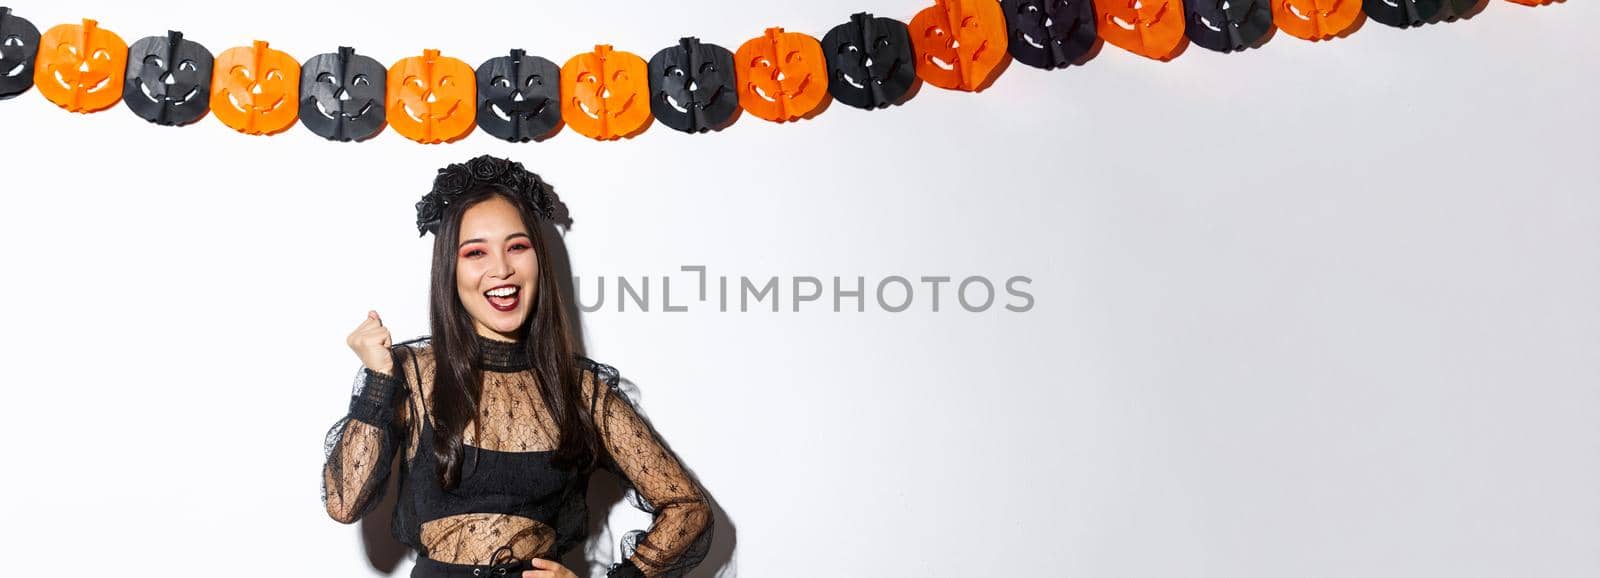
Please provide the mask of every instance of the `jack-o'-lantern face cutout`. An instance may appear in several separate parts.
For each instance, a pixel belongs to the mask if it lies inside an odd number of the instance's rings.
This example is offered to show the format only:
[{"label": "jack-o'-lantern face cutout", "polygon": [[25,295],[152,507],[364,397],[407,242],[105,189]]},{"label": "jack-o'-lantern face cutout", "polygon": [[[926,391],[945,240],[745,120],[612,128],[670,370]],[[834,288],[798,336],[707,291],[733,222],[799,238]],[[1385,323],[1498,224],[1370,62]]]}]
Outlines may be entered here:
[{"label": "jack-o'-lantern face cutout", "polygon": [[1001,0],[1001,7],[1005,15],[1009,32],[1008,49],[1014,58],[1030,66],[1047,69],[1059,68],[1082,62],[1093,49],[1098,38],[1092,0]]},{"label": "jack-o'-lantern face cutout", "polygon": [[766,29],[764,35],[745,42],[735,54],[740,106],[758,117],[778,123],[808,117],[819,110],[828,97],[828,75],[826,59],[819,41],[805,34],[786,32],[780,27]]},{"label": "jack-o'-lantern face cutout", "polygon": [[1192,42],[1207,49],[1222,52],[1232,52],[1258,45],[1273,28],[1271,11],[1268,0],[1185,0],[1184,4],[1187,17],[1186,34]]},{"label": "jack-o'-lantern face cutout", "polygon": [[48,100],[69,111],[86,113],[105,109],[120,100],[126,71],[127,45],[120,37],[108,30],[98,27],[96,20],[84,19],[81,25],[71,24],[54,26],[41,36],[34,74],[34,82]]},{"label": "jack-o'-lantern face cutout", "polygon": [[469,134],[475,126],[476,94],[476,78],[474,69],[461,60],[441,56],[437,49],[425,49],[422,56],[402,59],[389,69],[387,87],[387,114],[389,123],[397,132],[417,142],[433,144],[457,140]]},{"label": "jack-o'-lantern face cutout", "polygon": [[1362,0],[1271,0],[1274,23],[1277,27],[1296,37],[1307,40],[1323,40],[1342,34],[1353,26],[1362,13]]},{"label": "jack-o'-lantern face cutout", "polygon": [[1093,0],[1101,20],[1097,24],[1097,30],[1106,41],[1136,54],[1159,60],[1166,60],[1172,57],[1184,38],[1184,17],[1182,4],[1176,0]]},{"label": "jack-o'-lantern face cutout", "polygon": [[1444,15],[1445,0],[1364,0],[1363,9],[1367,16],[1382,24],[1399,28],[1408,28],[1436,21]]},{"label": "jack-o'-lantern face cutout", "polygon": [[548,59],[526,54],[522,49],[512,49],[509,55],[493,58],[480,65],[476,71],[478,98],[477,122],[480,129],[498,138],[513,142],[540,140],[553,136],[562,126],[560,99],[560,69]]},{"label": "jack-o'-lantern face cutout", "polygon": [[263,135],[276,134],[292,126],[297,118],[300,74],[299,62],[286,53],[270,48],[267,42],[257,40],[252,46],[231,48],[218,55],[213,67],[211,103],[216,117],[226,125],[244,134]]},{"label": "jack-o'-lantern face cutout", "polygon": [[733,54],[721,46],[700,42],[696,37],[681,38],[678,45],[666,48],[656,53],[648,63],[652,96],[650,106],[655,118],[671,128],[685,132],[697,133],[724,128],[733,122],[739,109]]},{"label": "jack-o'-lantern face cutout", "polygon": [[139,117],[156,124],[171,126],[187,124],[197,121],[208,113],[213,67],[213,56],[204,46],[184,38],[180,32],[169,31],[167,35],[142,38],[130,47],[123,99],[124,103]]},{"label": "jack-o'-lantern face cutout", "polygon": [[306,61],[301,68],[300,94],[301,104],[300,123],[312,132],[328,140],[345,142],[365,140],[379,134],[386,125],[387,69],[374,58],[358,54],[351,47],[339,47],[338,52],[320,54]]},{"label": "jack-o'-lantern face cutout", "polygon": [[34,66],[39,47],[40,35],[38,30],[30,21],[12,14],[9,8],[0,7],[0,100],[11,98],[28,90],[34,83]]},{"label": "jack-o'-lantern face cutout", "polygon": [[971,91],[980,90],[991,82],[1009,55],[1006,50],[1007,43],[1006,20],[1001,5],[993,0],[936,0],[935,5],[918,12],[909,24],[909,30],[915,34],[916,72],[925,81],[941,88]]},{"label": "jack-o'-lantern face cutout", "polygon": [[917,80],[913,46],[907,25],[891,18],[875,17],[868,13],[857,13],[846,23],[834,27],[822,39],[823,50],[829,66],[829,89],[834,98],[848,105],[869,110],[902,103],[909,98]]},{"label": "jack-o'-lantern face cutout", "polygon": [[561,72],[562,116],[575,131],[594,139],[609,140],[633,136],[646,130],[652,121],[648,64],[640,57],[628,52],[614,50],[608,45],[597,45],[593,52],[574,56],[563,65]]}]

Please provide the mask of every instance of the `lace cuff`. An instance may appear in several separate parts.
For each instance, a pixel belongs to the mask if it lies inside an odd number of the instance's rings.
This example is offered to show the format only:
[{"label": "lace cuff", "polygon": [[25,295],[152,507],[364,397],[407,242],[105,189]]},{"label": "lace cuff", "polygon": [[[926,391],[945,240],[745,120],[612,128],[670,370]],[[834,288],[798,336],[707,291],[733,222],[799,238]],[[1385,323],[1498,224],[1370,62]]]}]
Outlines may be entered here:
[{"label": "lace cuff", "polygon": [[394,415],[394,397],[400,388],[401,379],[397,373],[393,375],[375,371],[367,368],[363,368],[363,381],[356,393],[352,395],[348,414],[351,419],[379,427],[387,427]]},{"label": "lace cuff", "polygon": [[630,558],[623,561],[613,566],[606,574],[607,578],[646,578],[640,569],[634,565]]}]

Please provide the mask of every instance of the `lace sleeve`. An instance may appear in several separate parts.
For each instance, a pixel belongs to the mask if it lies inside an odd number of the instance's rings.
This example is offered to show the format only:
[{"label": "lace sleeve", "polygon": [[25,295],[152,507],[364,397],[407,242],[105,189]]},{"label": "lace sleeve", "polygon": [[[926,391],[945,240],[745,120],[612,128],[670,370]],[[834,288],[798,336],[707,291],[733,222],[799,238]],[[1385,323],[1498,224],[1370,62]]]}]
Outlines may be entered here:
[{"label": "lace sleeve", "polygon": [[325,461],[322,496],[327,512],[333,519],[346,524],[352,523],[364,516],[379,502],[394,458],[397,442],[405,427],[402,413],[396,411],[396,398],[404,383],[402,365],[396,359],[394,376],[363,368],[358,372],[347,415],[339,420],[329,431],[325,440]]},{"label": "lace sleeve", "polygon": [[623,561],[608,572],[609,577],[656,576],[678,577],[698,565],[707,554],[712,536],[712,512],[704,492],[629,399],[618,387],[618,375],[615,368],[584,359],[584,391],[598,393],[590,397],[597,427],[607,454],[604,465],[625,480],[631,504],[653,515],[650,529],[629,531],[622,539]]}]

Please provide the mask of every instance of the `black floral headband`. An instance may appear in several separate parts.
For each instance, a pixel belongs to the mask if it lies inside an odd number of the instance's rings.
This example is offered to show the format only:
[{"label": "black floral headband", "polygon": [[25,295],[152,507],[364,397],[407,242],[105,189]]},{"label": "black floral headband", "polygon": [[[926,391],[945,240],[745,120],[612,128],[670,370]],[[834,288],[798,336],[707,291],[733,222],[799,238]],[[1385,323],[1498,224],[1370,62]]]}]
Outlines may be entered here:
[{"label": "black floral headband", "polygon": [[570,227],[571,220],[566,207],[552,190],[537,174],[525,169],[521,163],[487,155],[483,155],[462,163],[454,163],[440,169],[434,181],[432,190],[416,204],[419,237],[431,232],[436,235],[446,208],[459,197],[484,185],[499,185],[526,200],[540,217],[564,228]]}]

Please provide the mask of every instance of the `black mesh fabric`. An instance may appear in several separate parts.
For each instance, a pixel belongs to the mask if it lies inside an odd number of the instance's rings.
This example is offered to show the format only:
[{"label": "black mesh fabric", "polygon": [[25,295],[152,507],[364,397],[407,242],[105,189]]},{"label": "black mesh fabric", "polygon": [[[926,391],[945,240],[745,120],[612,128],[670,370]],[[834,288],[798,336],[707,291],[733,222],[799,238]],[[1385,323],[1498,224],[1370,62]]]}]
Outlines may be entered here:
[{"label": "black mesh fabric", "polygon": [[[335,423],[326,437],[322,498],[331,517],[346,524],[361,519],[380,501],[397,454],[401,455],[393,534],[428,559],[457,564],[487,564],[503,548],[519,559],[537,558],[557,559],[586,539],[588,472],[563,472],[549,463],[559,435],[541,397],[522,344],[479,338],[483,384],[479,415],[463,434],[465,446],[460,487],[445,493],[436,480],[431,451],[416,451],[425,431],[431,436],[430,399],[435,365],[429,338],[420,338],[394,346],[395,375],[360,369],[347,415]],[[580,357],[583,400],[595,421],[604,451],[600,463],[621,479],[630,503],[653,516],[650,528],[626,532],[621,543],[624,562],[613,566],[609,575],[680,576],[697,565],[709,550],[712,516],[705,494],[619,385],[619,375],[613,367]]]}]

